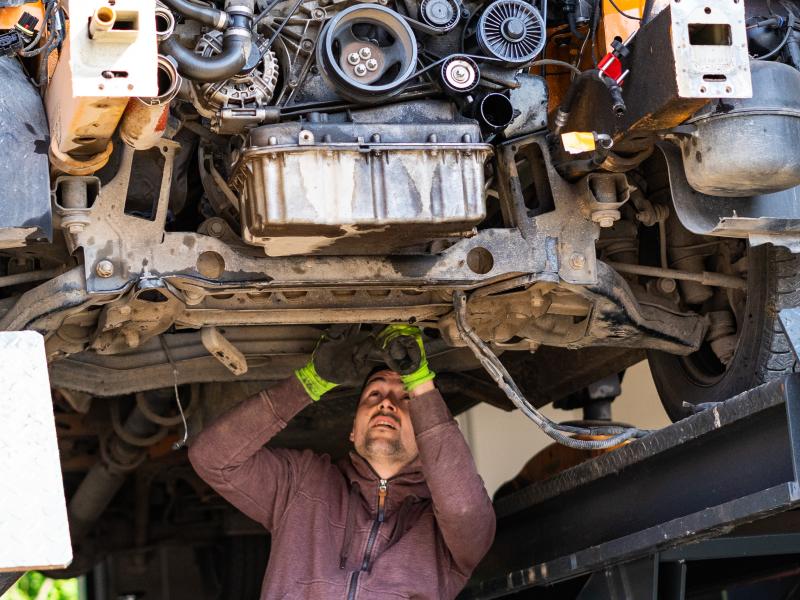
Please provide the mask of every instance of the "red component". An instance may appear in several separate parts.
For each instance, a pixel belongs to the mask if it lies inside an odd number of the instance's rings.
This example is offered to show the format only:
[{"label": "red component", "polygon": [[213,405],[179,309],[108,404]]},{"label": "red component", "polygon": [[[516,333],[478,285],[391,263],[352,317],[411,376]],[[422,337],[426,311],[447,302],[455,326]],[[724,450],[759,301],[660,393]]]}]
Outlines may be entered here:
[{"label": "red component", "polygon": [[623,68],[620,59],[613,53],[607,53],[598,64],[598,69],[605,75],[619,83],[623,73]]}]

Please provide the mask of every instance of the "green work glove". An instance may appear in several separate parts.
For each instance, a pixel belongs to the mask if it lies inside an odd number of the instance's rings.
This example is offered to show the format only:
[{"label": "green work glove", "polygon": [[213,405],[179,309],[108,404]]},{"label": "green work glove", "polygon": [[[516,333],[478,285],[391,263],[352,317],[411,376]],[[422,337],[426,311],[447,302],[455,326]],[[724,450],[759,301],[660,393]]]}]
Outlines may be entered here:
[{"label": "green work glove", "polygon": [[429,369],[420,329],[414,326],[406,325],[389,325],[377,337],[378,345],[382,351],[384,360],[389,367],[401,375],[401,379],[406,389],[410,391],[422,383],[433,380],[436,374]]},{"label": "green work glove", "polygon": [[323,394],[342,384],[355,385],[359,384],[365,375],[366,358],[371,346],[368,334],[361,333],[359,324],[350,326],[333,326],[320,338],[309,362],[303,367],[295,371],[295,375],[313,400],[318,401]]}]

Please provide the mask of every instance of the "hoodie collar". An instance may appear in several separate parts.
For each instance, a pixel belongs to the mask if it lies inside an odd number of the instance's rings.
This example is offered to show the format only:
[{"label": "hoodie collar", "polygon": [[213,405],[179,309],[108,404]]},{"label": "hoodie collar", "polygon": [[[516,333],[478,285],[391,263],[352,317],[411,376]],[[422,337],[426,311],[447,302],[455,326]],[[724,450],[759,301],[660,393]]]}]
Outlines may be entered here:
[{"label": "hoodie collar", "polygon": [[[388,480],[387,499],[387,510],[395,510],[408,496],[414,496],[421,499],[430,498],[430,492],[425,481],[420,459],[418,457],[402,468],[395,476]],[[380,478],[366,459],[353,450],[348,457],[340,461],[339,466],[351,485],[357,486],[362,496],[367,502],[371,510],[375,510],[377,506],[377,497]]]}]

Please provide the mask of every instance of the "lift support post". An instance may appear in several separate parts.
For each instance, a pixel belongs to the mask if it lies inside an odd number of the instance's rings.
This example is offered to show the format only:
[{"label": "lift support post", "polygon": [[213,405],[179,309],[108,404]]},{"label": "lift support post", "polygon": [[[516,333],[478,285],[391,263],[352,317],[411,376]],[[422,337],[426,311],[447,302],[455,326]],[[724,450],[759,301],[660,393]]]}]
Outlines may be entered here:
[{"label": "lift support post", "polygon": [[[800,553],[800,519],[790,509],[800,506],[800,375],[790,375],[746,392],[609,453],[496,501],[498,528],[494,545],[460,598],[477,600],[499,598],[537,586],[545,586],[591,574],[578,598],[683,599],[688,561]],[[800,313],[785,314],[781,317],[795,347],[800,335]]]}]

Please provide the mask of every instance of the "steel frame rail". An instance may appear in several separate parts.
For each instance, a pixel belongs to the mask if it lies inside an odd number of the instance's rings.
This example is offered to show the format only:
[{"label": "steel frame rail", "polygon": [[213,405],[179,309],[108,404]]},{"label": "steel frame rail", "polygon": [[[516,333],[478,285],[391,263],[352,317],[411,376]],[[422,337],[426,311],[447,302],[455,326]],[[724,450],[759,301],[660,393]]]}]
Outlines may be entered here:
[{"label": "steel frame rail", "polygon": [[[594,572],[579,598],[616,598],[613,589],[642,591],[636,598],[680,598],[686,571],[685,561],[704,551],[718,558],[746,551],[777,554],[786,548],[800,549],[800,534],[779,539],[783,543],[770,545],[764,536],[726,538],[726,542],[700,541],[730,532],[734,528],[800,506],[800,375],[792,375],[755,388],[609,453],[496,501],[498,529],[494,545],[460,598],[477,600],[501,597],[536,586],[549,585]],[[659,580],[666,578],[671,592],[658,596]]]}]

